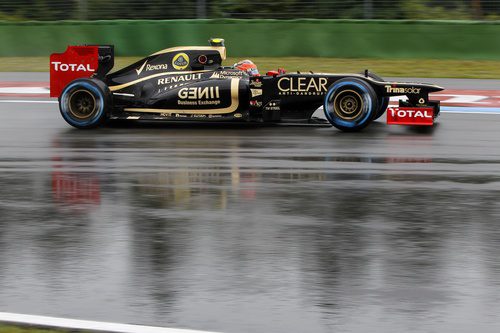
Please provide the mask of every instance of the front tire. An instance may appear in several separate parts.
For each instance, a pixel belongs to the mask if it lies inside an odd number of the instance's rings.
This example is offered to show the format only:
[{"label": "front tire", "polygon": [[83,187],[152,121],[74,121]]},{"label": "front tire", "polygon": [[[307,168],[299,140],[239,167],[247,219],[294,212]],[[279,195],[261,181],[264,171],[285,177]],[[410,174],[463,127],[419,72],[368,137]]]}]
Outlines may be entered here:
[{"label": "front tire", "polygon": [[[376,120],[382,116],[386,111],[390,101],[389,97],[385,96],[380,96],[378,99],[378,109],[376,114],[373,120]],[[385,80],[379,76],[373,73],[369,72],[367,76],[373,79],[373,80],[381,82],[385,82]]]},{"label": "front tire", "polygon": [[377,112],[378,108],[377,96],[374,90],[369,84],[362,80],[357,78],[345,78],[337,81],[329,88],[324,101],[324,109],[325,115],[329,122],[335,127],[343,131],[352,132],[361,130],[371,123]]},{"label": "front tire", "polygon": [[97,79],[77,79],[68,84],[63,90],[59,99],[59,108],[62,116],[66,122],[75,127],[81,129],[94,128],[104,123],[107,119],[107,115],[111,102],[111,94],[108,87],[101,81]]}]

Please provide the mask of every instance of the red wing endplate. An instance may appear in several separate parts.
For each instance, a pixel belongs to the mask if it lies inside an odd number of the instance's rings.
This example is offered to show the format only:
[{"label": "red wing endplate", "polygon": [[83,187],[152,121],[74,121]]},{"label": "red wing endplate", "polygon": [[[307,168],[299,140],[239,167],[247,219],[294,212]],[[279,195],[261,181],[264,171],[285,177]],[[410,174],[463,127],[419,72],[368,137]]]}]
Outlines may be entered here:
[{"label": "red wing endplate", "polygon": [[432,126],[434,123],[434,107],[388,107],[387,110],[387,124],[396,125],[411,125]]},{"label": "red wing endplate", "polygon": [[67,84],[72,81],[79,78],[88,78],[98,69],[98,46],[69,46],[64,53],[55,53],[50,56],[50,97],[59,97],[62,91]]}]

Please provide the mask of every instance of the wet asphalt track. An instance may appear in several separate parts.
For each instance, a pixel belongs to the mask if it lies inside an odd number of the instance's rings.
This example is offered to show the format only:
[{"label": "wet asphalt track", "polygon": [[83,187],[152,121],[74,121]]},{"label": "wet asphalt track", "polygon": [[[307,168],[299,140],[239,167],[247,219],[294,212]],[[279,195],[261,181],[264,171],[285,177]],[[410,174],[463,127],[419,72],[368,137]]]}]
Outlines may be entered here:
[{"label": "wet asphalt track", "polygon": [[346,134],[330,128],[183,126],[115,127],[85,132],[70,128],[59,115],[55,104],[0,103],[0,311],[227,332],[500,332],[500,115],[443,114],[436,129],[419,131],[376,123],[362,133]]}]

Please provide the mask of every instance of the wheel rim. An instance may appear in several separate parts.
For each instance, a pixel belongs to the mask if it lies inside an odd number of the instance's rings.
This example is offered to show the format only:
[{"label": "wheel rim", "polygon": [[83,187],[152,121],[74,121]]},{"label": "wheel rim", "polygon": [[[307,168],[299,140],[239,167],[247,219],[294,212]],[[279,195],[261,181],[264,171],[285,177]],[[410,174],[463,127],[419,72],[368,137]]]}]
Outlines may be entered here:
[{"label": "wheel rim", "polygon": [[353,90],[346,90],[339,93],[335,98],[333,102],[333,109],[336,115],[340,118],[344,120],[352,120],[357,118],[363,114],[363,110],[364,104],[362,96],[357,92]]},{"label": "wheel rim", "polygon": [[97,112],[98,108],[94,95],[90,92],[86,90],[75,90],[69,97],[69,102],[68,104],[71,115],[79,119],[89,119]]}]

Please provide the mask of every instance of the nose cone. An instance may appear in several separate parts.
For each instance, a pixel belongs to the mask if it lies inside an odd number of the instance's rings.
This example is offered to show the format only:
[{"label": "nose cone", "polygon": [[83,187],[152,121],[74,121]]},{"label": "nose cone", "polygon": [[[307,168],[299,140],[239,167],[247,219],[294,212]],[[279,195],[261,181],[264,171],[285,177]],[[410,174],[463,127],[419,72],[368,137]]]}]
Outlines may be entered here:
[{"label": "nose cone", "polygon": [[421,84],[423,88],[427,89],[430,92],[436,92],[444,90],[444,88],[440,86],[433,84],[423,83],[425,84]]}]

